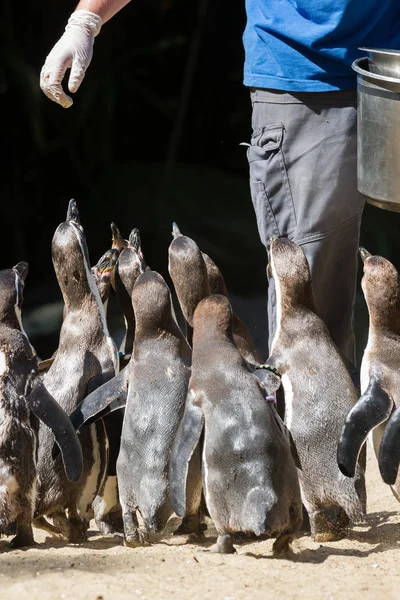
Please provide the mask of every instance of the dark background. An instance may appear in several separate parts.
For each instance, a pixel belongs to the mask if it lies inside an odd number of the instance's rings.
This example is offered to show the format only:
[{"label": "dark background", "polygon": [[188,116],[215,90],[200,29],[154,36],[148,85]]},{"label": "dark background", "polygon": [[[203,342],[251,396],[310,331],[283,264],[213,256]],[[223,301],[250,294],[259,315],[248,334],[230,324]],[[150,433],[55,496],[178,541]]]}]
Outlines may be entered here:
[{"label": "dark background", "polygon": [[[46,56],[61,35],[75,4],[65,0],[29,2],[23,6],[9,0],[3,0],[0,17],[1,42],[0,89],[2,124],[2,167],[1,188],[2,244],[0,268],[9,268],[20,260],[29,261],[30,271],[26,286],[24,318],[30,336],[40,356],[46,357],[56,348],[60,311],[54,308],[61,298],[52,266],[50,250],[52,236],[57,225],[64,220],[69,198],[77,199],[93,265],[110,245],[110,221],[115,221],[126,238],[133,227],[140,228],[143,248],[148,264],[168,279],[167,256],[172,220],[177,222],[183,233],[190,235],[220,265],[238,311],[248,324],[260,349],[265,349],[265,252],[259,241],[247,181],[248,172],[245,149],[238,144],[250,138],[250,104],[247,90],[242,86],[243,51],[241,38],[245,23],[244,1],[216,0],[134,0],[103,28],[95,43],[93,60],[72,108],[65,110],[48,100],[39,89],[39,73]],[[382,254],[399,266],[399,215],[366,206],[361,241],[372,253]],[[359,291],[357,302],[357,333],[359,350],[364,346],[367,324],[364,302]],[[113,328],[120,326],[117,316]]]}]

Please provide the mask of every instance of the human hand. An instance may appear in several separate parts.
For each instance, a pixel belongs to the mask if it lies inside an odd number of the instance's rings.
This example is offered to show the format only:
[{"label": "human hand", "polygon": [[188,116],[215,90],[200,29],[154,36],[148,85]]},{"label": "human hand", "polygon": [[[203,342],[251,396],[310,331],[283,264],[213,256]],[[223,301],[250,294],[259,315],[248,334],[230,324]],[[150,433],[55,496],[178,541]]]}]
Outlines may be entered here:
[{"label": "human hand", "polygon": [[78,10],[71,15],[63,35],[55,45],[47,57],[40,75],[40,87],[47,97],[68,109],[73,103],[72,98],[65,93],[62,87],[62,81],[67,69],[71,68],[68,84],[69,91],[73,93],[77,91],[82,81],[92,58],[94,39],[100,31],[102,23],[100,16],[85,10]]}]

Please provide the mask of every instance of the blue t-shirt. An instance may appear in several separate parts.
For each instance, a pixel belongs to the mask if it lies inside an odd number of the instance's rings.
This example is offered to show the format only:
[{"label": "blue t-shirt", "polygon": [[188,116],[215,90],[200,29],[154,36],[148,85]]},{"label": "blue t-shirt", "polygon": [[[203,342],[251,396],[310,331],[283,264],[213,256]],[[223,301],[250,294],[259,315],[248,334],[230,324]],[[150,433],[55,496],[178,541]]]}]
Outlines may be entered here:
[{"label": "blue t-shirt", "polygon": [[361,46],[400,49],[400,0],[246,0],[247,23],[243,38],[245,51],[244,85],[248,86],[293,91],[326,91],[356,87],[356,77],[351,68],[352,61],[365,54],[357,49]]}]

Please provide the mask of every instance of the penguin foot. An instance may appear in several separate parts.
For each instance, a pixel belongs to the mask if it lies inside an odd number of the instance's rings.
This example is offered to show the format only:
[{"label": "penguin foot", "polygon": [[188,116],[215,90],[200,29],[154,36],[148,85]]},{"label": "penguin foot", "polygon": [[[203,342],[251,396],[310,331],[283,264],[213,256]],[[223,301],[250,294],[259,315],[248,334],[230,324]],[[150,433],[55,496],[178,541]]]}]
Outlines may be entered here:
[{"label": "penguin foot", "polygon": [[276,539],[273,545],[273,552],[274,556],[278,556],[291,550],[290,545],[294,537],[293,533],[286,532],[282,532]]},{"label": "penguin foot", "polygon": [[201,522],[198,515],[190,515],[183,518],[181,523],[177,529],[173,533],[174,536],[190,534],[194,534],[198,536],[204,536],[204,531],[207,530],[207,525]]},{"label": "penguin foot", "polygon": [[137,529],[136,531],[124,536],[124,546],[133,548],[145,546],[150,546],[150,544],[145,538],[144,534]]},{"label": "penguin foot", "polygon": [[345,533],[336,533],[332,531],[328,531],[324,533],[319,533],[312,536],[313,540],[320,543],[325,542],[339,541],[345,537]]},{"label": "penguin foot", "polygon": [[142,531],[140,531],[138,521],[135,513],[126,513],[123,515],[124,535],[124,545],[133,548],[151,544],[146,540]]},{"label": "penguin foot", "polygon": [[236,549],[234,547],[233,542],[233,538],[231,534],[220,534],[217,539],[217,543],[209,548],[209,551],[213,553],[232,554],[236,553]]},{"label": "penguin foot", "polygon": [[312,514],[310,518],[311,522],[311,531],[312,539],[317,542],[329,542],[341,540],[346,536],[349,520],[344,510],[339,507],[331,507],[324,511],[319,511]]},{"label": "penguin foot", "polygon": [[9,546],[12,549],[27,547],[37,545],[34,540],[32,527],[31,523],[27,524],[26,523],[22,524],[17,522],[17,533],[15,537],[10,541]]},{"label": "penguin foot", "polygon": [[69,525],[69,520],[65,514],[65,513],[62,512],[52,515],[52,519],[54,527],[54,533],[56,534],[58,529],[62,536],[66,537],[67,539],[69,535],[70,523]]},{"label": "penguin foot", "polygon": [[41,516],[34,519],[32,524],[37,528],[47,532],[55,539],[62,539],[68,537],[68,531],[65,527],[62,529],[56,525],[56,518],[53,519],[53,524],[49,523],[45,517]]},{"label": "penguin foot", "polygon": [[87,541],[88,538],[87,533],[88,527],[88,523],[85,519],[73,518],[69,518],[69,529],[68,542],[71,544],[81,544]]}]

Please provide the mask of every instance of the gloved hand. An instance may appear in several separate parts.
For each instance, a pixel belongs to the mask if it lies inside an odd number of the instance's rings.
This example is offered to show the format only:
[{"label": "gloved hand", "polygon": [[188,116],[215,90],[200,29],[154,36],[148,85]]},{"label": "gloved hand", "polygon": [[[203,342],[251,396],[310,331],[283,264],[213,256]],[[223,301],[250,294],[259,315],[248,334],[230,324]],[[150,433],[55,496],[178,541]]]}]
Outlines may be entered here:
[{"label": "gloved hand", "polygon": [[69,91],[73,93],[77,91],[84,77],[86,70],[90,63],[93,53],[94,38],[99,34],[102,23],[100,16],[85,10],[78,10],[71,15],[63,35],[55,45],[47,57],[40,76],[40,86],[47,97],[65,108],[71,107],[73,100],[64,92],[61,83],[67,69],[71,68],[68,84]]}]

